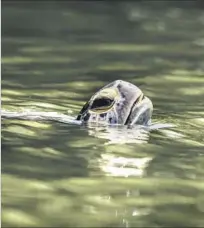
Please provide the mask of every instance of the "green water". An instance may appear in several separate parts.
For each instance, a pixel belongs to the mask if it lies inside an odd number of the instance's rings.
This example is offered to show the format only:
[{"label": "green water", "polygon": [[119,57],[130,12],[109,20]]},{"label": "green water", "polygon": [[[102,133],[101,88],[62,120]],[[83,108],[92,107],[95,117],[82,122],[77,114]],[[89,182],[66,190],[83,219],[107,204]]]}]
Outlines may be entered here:
[{"label": "green water", "polygon": [[[109,143],[115,135],[112,131],[103,133],[82,126],[57,123],[14,120],[2,120],[1,140],[2,144],[2,227],[174,227],[204,227],[204,221],[204,59],[204,15],[203,6],[193,3],[167,3],[160,1],[133,3],[135,2],[95,2],[77,3],[50,1],[38,2],[24,1],[17,3],[13,1],[5,1],[2,6],[2,107],[7,110],[20,111],[44,111],[64,113],[75,117],[89,97],[102,86],[116,79],[126,80],[138,85],[154,104],[153,122],[170,123],[175,124],[176,128],[151,132],[147,139],[132,142],[122,141]],[[128,132],[120,132],[123,136]]]}]

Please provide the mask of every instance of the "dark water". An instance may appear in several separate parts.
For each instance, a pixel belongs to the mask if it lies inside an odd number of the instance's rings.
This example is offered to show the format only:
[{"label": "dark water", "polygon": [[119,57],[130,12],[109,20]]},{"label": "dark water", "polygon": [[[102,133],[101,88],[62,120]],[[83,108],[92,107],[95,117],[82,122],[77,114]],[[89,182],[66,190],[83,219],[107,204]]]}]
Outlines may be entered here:
[{"label": "dark water", "polygon": [[[202,2],[185,2],[169,3],[161,1],[143,2],[90,2],[80,3],[52,1],[38,2],[24,1],[16,3],[12,0],[2,3],[2,107],[7,110],[20,111],[27,110],[57,112],[75,116],[89,97],[103,85],[117,79],[127,80],[137,85],[152,99],[154,106],[153,122],[174,123],[176,128],[156,131],[138,141],[117,141],[118,135],[114,133],[114,129],[103,132],[72,124],[13,120],[2,120],[2,226],[7,227],[150,227],[204,227],[204,221],[204,62],[204,11]],[[120,136],[129,134],[121,130]]]}]

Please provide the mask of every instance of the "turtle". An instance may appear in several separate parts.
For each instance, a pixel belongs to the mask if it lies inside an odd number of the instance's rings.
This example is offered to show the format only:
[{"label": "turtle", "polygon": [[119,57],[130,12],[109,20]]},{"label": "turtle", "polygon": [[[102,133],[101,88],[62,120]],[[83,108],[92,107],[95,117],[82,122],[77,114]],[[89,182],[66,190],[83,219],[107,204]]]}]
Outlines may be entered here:
[{"label": "turtle", "polygon": [[167,128],[175,127],[175,125],[162,123],[156,123],[152,124],[151,119],[153,111],[153,106],[152,102],[148,97],[144,95],[140,88],[133,84],[129,82],[122,80],[115,80],[98,90],[84,105],[76,117],[69,116],[65,114],[61,114],[54,112],[40,112],[25,110],[21,112],[13,111],[1,110],[1,119],[20,119],[25,120],[44,121],[55,121],[63,123],[82,125],[83,124],[95,127],[95,125],[118,126],[123,126],[128,127],[128,129],[137,127],[144,129],[148,131],[160,129]]},{"label": "turtle", "polygon": [[152,102],[148,97],[144,95],[140,88],[133,84],[129,82],[122,80],[116,80],[103,87],[92,96],[85,104],[82,108],[77,117],[76,120],[79,120],[83,123],[93,123],[125,125],[131,126],[132,125],[150,125],[153,110],[153,106]]}]

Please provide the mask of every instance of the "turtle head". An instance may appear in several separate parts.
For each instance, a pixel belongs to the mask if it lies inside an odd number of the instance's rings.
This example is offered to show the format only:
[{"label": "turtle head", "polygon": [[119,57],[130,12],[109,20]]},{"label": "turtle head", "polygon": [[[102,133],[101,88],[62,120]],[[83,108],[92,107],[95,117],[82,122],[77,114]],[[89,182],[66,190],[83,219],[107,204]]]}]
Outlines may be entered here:
[{"label": "turtle head", "polygon": [[111,124],[130,125],[137,124],[144,125],[148,124],[151,120],[152,113],[153,107],[151,100],[145,96],[140,89],[136,86],[128,82],[120,80],[117,80],[107,85],[94,94],[89,101],[85,104],[77,117],[77,120],[81,120],[83,122],[90,122]]}]

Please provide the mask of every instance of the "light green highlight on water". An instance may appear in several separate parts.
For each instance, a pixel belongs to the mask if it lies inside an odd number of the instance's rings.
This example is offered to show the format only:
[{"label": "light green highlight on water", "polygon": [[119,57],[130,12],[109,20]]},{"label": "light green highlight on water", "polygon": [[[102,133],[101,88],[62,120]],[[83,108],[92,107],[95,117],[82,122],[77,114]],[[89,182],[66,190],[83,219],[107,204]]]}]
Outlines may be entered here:
[{"label": "light green highlight on water", "polygon": [[148,5],[137,2],[88,2],[84,3],[58,2],[4,2],[2,8],[2,109],[19,112],[51,112],[75,117],[84,104],[98,89],[116,79],[126,80],[139,86],[146,95],[151,98],[154,106],[153,123],[170,123],[177,127],[152,132],[144,135],[138,134],[141,138],[127,137],[127,131],[120,129],[91,128],[74,124],[66,124],[50,121],[2,120],[2,227],[165,227],[203,227],[204,178],[204,138],[203,134],[204,120],[204,90],[204,58],[202,40],[204,36],[203,23],[203,11],[198,2],[176,2],[150,1]]}]

